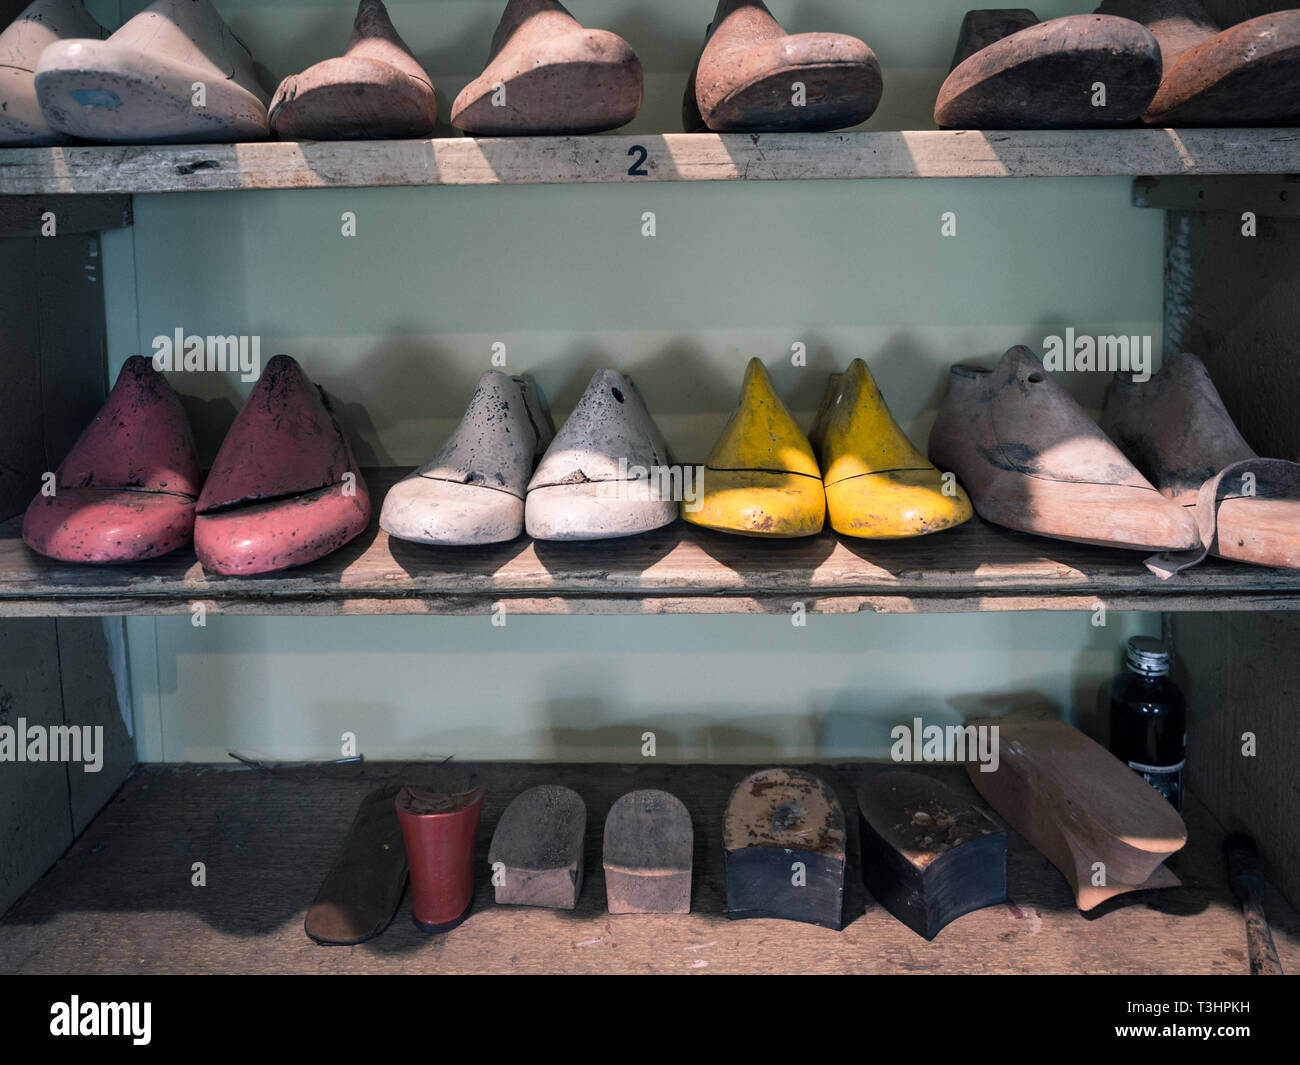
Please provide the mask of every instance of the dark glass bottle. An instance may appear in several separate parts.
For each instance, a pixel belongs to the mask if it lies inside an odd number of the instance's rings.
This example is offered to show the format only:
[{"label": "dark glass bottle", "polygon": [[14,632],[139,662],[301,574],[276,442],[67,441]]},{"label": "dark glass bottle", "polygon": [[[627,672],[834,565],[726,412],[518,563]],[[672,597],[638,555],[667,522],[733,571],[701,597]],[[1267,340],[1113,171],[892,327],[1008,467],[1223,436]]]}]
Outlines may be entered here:
[{"label": "dark glass bottle", "polygon": [[1183,694],[1170,678],[1170,652],[1160,640],[1148,637],[1133,637],[1127,645],[1127,669],[1112,680],[1109,693],[1110,750],[1162,793],[1178,810],[1182,810],[1183,772],[1186,754],[1186,704]]}]

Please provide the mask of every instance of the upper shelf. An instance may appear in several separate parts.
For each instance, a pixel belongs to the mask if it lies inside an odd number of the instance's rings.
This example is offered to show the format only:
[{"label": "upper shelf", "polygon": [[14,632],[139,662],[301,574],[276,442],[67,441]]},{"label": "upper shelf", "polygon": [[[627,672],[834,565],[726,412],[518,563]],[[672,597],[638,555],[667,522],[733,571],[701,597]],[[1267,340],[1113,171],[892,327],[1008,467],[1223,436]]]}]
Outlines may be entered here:
[{"label": "upper shelf", "polygon": [[308,566],[260,577],[228,578],[207,576],[189,548],[153,561],[122,566],[77,566],[54,562],[32,553],[21,540],[21,516],[0,525],[0,617],[190,613],[198,602],[210,613],[267,615],[424,614],[491,615],[500,603],[513,614],[790,613],[799,602],[808,613],[895,613],[1097,609],[1171,611],[1300,609],[1300,572],[1210,560],[1164,582],[1144,569],[1141,553],[1066,543],[1007,531],[976,520],[943,534],[902,541],[871,541],[840,538],[831,533],[789,541],[758,540],[715,533],[680,522],[644,535],[602,542],[562,543],[521,540],[477,548],[438,548],[392,540],[377,527],[378,504],[404,469],[365,471],[376,514],[368,530],[336,553]]},{"label": "upper shelf", "polygon": [[686,181],[1003,177],[1137,176],[1300,173],[1300,128],[1276,129],[1135,129],[1067,131],[903,131],[744,135],[686,134],[347,142],[274,142],[197,146],[109,146],[0,149],[0,195],[140,193],[301,188]]}]

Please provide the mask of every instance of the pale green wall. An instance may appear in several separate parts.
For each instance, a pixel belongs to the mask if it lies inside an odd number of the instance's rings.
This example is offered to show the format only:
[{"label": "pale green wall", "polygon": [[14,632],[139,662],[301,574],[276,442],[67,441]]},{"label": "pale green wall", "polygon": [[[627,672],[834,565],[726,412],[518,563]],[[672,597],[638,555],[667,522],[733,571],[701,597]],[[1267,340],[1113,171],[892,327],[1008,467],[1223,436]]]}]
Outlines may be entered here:
[{"label": "pale green wall", "polygon": [[145,761],[225,761],[230,750],[250,758],[337,759],[343,732],[353,732],[365,757],[597,760],[639,761],[642,732],[655,732],[660,760],[768,762],[888,756],[890,726],[921,716],[927,724],[954,724],[968,715],[994,713],[1023,700],[1046,699],[1086,726],[1090,721],[1099,684],[1118,667],[1116,648],[1142,624],[1155,634],[1155,618],[1111,613],[1105,627],[1093,627],[1091,614],[1042,614],[810,616],[802,629],[784,617],[511,617],[503,628],[481,618],[212,618],[200,629],[183,619],[159,619],[154,650],[151,619],[131,623],[137,734]]},{"label": "pale green wall", "polygon": [[[562,420],[597,365],[631,371],[680,459],[700,460],[726,419],[746,358],[762,355],[806,424],[829,372],[866,356],[898,419],[923,442],[952,361],[990,361],[1008,346],[1061,331],[1160,334],[1162,215],[1130,207],[1127,179],[397,189],[137,197],[134,229],[105,237],[112,369],[163,333],[261,334],[264,354],[292,352],[336,398],[362,464],[417,464],[455,424],[496,340],[507,344],[511,370],[533,372]],[[658,731],[661,757],[762,760],[882,755],[889,725],[919,710],[949,719],[979,694],[1040,692],[1071,712],[1087,708],[1130,631],[1155,631],[1155,618],[1113,616],[1103,630],[1084,614],[815,618],[798,630],[784,618],[512,618],[504,630],[476,618],[215,619],[195,630],[186,618],[130,621],[141,756],[148,760],[224,760],[228,749],[270,758],[335,757],[341,731],[356,731],[368,757],[634,758],[642,729]],[[924,128],[967,4],[773,3],[789,29],[838,28],[865,37],[883,61],[886,101],[868,128]],[[675,131],[681,86],[713,7],[710,0],[570,4],[577,17],[625,34],[647,65],[647,106],[634,128]],[[425,0],[388,6],[448,101],[477,71],[501,5],[497,0]],[[217,3],[275,77],[336,51],[346,35],[351,5],[325,0],[312,3]],[[177,376],[208,461],[248,386],[232,378]],[[1101,375],[1065,381],[1089,407],[1100,403]],[[943,211],[957,212],[958,237],[939,236]],[[357,213],[358,237],[340,236],[342,212]],[[640,236],[642,212],[656,212],[658,236]],[[807,344],[808,368],[789,365],[794,342]],[[1036,9],[1044,19],[1073,10],[1054,3]]]}]

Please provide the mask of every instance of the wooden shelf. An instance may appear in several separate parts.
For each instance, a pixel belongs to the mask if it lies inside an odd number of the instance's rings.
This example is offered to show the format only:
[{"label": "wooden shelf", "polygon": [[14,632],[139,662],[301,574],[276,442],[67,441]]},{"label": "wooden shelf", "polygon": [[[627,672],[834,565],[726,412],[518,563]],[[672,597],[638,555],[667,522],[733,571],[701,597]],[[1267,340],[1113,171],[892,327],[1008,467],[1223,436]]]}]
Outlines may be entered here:
[{"label": "wooden shelf", "polygon": [[895,178],[1129,176],[1276,174],[1300,172],[1300,129],[1274,129],[1138,129],[1063,131],[877,131],[818,134],[626,134],[574,137],[473,139],[466,137],[413,141],[337,142],[272,142],[200,146],[123,146],[0,149],[0,195],[143,193],[226,190],[390,186]]},{"label": "wooden shelf", "polygon": [[797,600],[816,613],[914,613],[1025,610],[1094,610],[1099,602],[1114,610],[1182,611],[1300,609],[1300,572],[1212,560],[1163,582],[1142,567],[1142,553],[1072,544],[1016,533],[976,521],[943,534],[904,541],[876,542],[841,538],[829,532],[802,540],[764,541],[709,532],[681,522],[638,537],[592,543],[515,542],[482,548],[438,548],[392,540],[376,525],[385,492],[406,470],[366,471],[376,515],[368,530],[346,547],[312,566],[248,579],[206,576],[189,548],[154,561],[123,566],[76,566],[54,562],[32,553],[21,540],[21,516],[0,525],[0,617],[189,613],[197,601],[211,613],[268,615],[397,613],[487,615],[499,601],[514,614],[789,613]]},{"label": "wooden shelf", "polygon": [[[776,920],[730,921],[723,916],[725,894],[720,839],[723,808],[731,788],[752,766],[427,764],[259,769],[141,767],[59,863],[0,921],[0,971],[15,973],[409,972],[632,973],[796,972],[801,973],[1246,973],[1244,921],[1227,884],[1220,828],[1193,796],[1188,802],[1189,845],[1168,863],[1184,883],[1181,888],[1122,896],[1082,916],[1063,877],[1012,831],[1008,833],[1008,902],[957,919],[928,944],[870,899],[862,885],[854,800],[859,780],[885,766],[810,767],[836,789],[849,823],[844,932]],[[349,948],[321,948],[306,938],[301,922],[366,791],[389,781],[453,790],[484,783],[488,792],[478,844],[478,887],[469,920],[445,936],[427,937],[413,926],[408,895],[389,930],[368,944]],[[587,805],[586,880],[576,912],[495,906],[487,873],[487,844],[506,804],[519,790],[543,782],[563,782],[583,795]],[[608,915],[599,845],[608,808],[625,791],[649,787],[669,789],[688,805],[695,828],[695,871],[691,915]],[[1266,906],[1284,970],[1300,969],[1300,917],[1272,889]],[[961,768],[930,769],[963,795],[975,796]],[[191,864],[206,863],[207,887],[190,887]]]}]

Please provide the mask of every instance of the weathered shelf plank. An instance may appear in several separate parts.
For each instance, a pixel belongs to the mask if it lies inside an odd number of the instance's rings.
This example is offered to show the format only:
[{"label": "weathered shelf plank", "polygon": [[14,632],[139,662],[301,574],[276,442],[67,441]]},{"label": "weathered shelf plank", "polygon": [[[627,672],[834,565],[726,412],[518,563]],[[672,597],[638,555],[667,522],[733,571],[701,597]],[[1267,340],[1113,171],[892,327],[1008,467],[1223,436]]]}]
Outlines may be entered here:
[{"label": "weathered shelf plank", "polygon": [[815,134],[625,134],[601,136],[478,139],[466,137],[392,142],[272,142],[198,146],[104,146],[0,149],[0,195],[139,193],[264,189],[393,186],[897,178],[1128,176],[1275,174],[1300,172],[1300,129],[1137,129],[1061,131],[876,131]]},{"label": "weathered shelf plank", "polygon": [[[140,768],[63,858],[0,922],[0,973],[749,973],[1247,973],[1244,919],[1227,883],[1221,829],[1192,793],[1187,801],[1188,846],[1172,858],[1183,887],[1117,899],[1083,917],[1063,876],[1014,832],[1007,835],[1007,902],[969,913],[926,942],[871,899],[862,883],[856,825],[848,832],[843,932],[780,920],[729,921],[724,915],[722,816],[730,790],[753,766],[445,764],[250,769],[151,767]],[[317,946],[303,932],[303,918],[364,794],[384,783],[409,784],[447,793],[483,784],[487,797],[478,835],[475,896],[466,922],[443,936],[427,937],[410,920],[410,896],[385,934],[355,948]],[[589,875],[573,912],[495,905],[487,858],[489,841],[507,803],[524,788],[560,779],[581,793],[590,813],[584,857]],[[669,789],[688,806],[695,830],[691,914],[607,914],[600,826],[613,802],[628,789]],[[1300,967],[1300,916],[1271,888],[1266,908],[1283,966],[1289,973]],[[805,766],[828,784],[847,807],[866,776],[893,765]],[[979,802],[961,768],[925,768],[968,800]],[[194,860],[206,862],[209,886],[197,891],[189,885]]]},{"label": "weathered shelf plank", "polygon": [[[31,552],[21,540],[21,517],[0,524],[0,617],[191,613],[196,602],[213,614],[254,615],[428,614],[487,615],[501,602],[508,614],[788,613],[797,601],[813,613],[937,613],[1021,610],[1137,610],[1170,611],[1300,609],[1300,573],[1212,559],[1164,582],[1145,570],[1139,553],[1047,540],[975,521],[942,534],[905,541],[874,542],[823,535],[791,541],[763,541],[719,534],[680,522],[641,536],[595,543],[515,542],[479,548],[438,548],[390,539],[373,520],[369,529],[345,548],[311,565],[266,576],[231,578],[207,575],[188,548],[149,562],[118,566],[78,566],[55,562]],[[364,474],[376,501],[405,470],[381,469]]]}]

